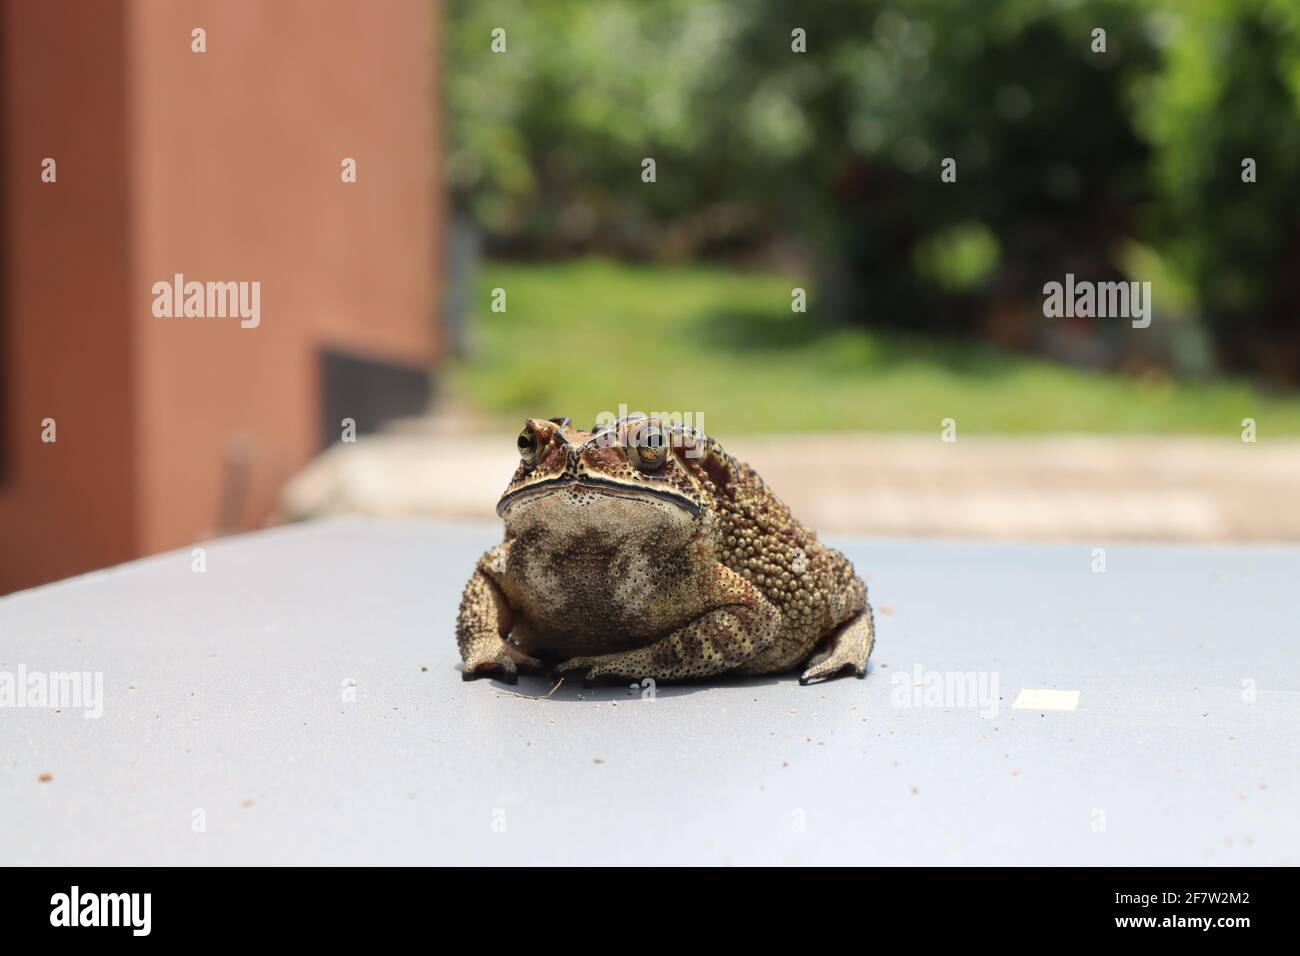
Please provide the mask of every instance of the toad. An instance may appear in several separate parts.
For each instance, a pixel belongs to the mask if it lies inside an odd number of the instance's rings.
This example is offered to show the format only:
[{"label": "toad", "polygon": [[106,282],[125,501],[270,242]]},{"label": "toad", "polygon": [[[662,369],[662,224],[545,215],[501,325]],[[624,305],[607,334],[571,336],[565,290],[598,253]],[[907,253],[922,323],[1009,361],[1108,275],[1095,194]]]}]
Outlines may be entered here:
[{"label": "toad", "polygon": [[799,668],[803,685],[849,670],[864,677],[875,636],[866,586],[842,554],[820,543],[815,533],[799,523],[753,468],[729,455],[716,440],[691,427],[656,417],[632,416],[583,432],[566,419],[528,419],[516,441],[521,461],[496,507],[505,525],[505,540],[481,557],[464,592],[455,626],[465,680],[488,675],[514,684],[520,671],[580,675],[587,681],[605,678],[676,680],[777,673]]}]

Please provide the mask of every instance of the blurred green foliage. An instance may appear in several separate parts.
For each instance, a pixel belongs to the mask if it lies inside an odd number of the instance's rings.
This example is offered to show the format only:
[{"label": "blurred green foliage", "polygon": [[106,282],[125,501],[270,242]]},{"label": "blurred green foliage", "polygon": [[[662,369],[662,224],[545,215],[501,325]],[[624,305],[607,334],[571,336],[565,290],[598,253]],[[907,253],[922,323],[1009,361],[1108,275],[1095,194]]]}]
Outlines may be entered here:
[{"label": "blurred green foliage", "polygon": [[[1300,121],[1300,3],[1295,0],[1179,0],[1159,22],[1167,40],[1163,69],[1143,86],[1137,102],[1140,125],[1155,149],[1156,202],[1152,203],[1150,229],[1161,241],[1182,276],[1189,277],[1226,367],[1262,371],[1271,381],[1300,381]],[[1242,184],[1242,162],[1247,156],[1257,163],[1257,182]]]},{"label": "blurred green foliage", "polygon": [[[660,260],[780,253],[795,263],[817,298],[812,315],[916,332],[964,333],[1106,367],[1157,344],[1166,363],[1195,370],[1204,330],[1221,365],[1295,383],[1300,374],[1300,4],[1294,0],[911,0],[450,0],[447,19],[448,173],[455,204],[481,227],[491,253],[557,257],[587,252]],[[1116,324],[1065,334],[1041,318],[1042,285],[1068,272],[1100,281],[1124,278],[1156,281],[1157,334],[1128,335]],[[942,158],[957,159],[957,184],[940,182]],[[1258,160],[1259,182],[1241,182],[1241,160]],[[807,53],[791,52],[791,30],[806,30]],[[657,161],[657,182],[640,181],[644,157]],[[506,54],[489,49],[494,28],[506,30]],[[1094,52],[1092,30],[1106,29],[1106,53]]]},{"label": "blurred green foliage", "polygon": [[[1162,376],[1119,377],[1084,371],[974,343],[851,326],[812,328],[787,307],[791,276],[739,272],[715,266],[634,265],[587,259],[561,263],[497,263],[480,275],[471,356],[450,368],[455,390],[477,408],[503,418],[570,415],[580,427],[590,427],[599,412],[619,413],[615,403],[626,402],[630,411],[704,413],[703,427],[716,433],[865,430],[934,432],[946,416],[958,415],[963,433],[1134,432],[1239,434],[1241,419],[1254,416],[1270,436],[1300,435],[1300,399],[1268,398],[1244,382],[1179,383]],[[493,288],[509,289],[506,312],[490,311]]]}]

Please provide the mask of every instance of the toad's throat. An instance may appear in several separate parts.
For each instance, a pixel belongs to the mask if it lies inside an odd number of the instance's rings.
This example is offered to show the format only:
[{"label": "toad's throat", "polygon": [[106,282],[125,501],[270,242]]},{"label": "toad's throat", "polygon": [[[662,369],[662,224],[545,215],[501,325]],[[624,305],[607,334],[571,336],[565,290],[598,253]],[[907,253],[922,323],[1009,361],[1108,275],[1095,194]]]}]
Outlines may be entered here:
[{"label": "toad's throat", "polygon": [[522,499],[570,489],[577,490],[589,490],[604,495],[634,500],[652,498],[671,503],[694,517],[700,514],[701,508],[695,502],[675,491],[638,485],[630,485],[594,476],[585,475],[579,478],[571,475],[560,475],[553,478],[543,479],[508,493],[499,500],[496,510],[499,516],[504,516],[511,505]]}]

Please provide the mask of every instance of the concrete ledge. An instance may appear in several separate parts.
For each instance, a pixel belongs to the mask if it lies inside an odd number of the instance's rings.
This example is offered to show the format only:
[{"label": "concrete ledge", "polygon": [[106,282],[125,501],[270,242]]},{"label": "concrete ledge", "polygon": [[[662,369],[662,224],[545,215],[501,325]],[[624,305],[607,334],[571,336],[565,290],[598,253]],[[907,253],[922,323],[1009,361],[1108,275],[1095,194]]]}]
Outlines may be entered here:
[{"label": "concrete ledge", "polygon": [[[952,445],[934,436],[831,434],[726,439],[727,449],[754,466],[804,521],[820,529],[846,534],[917,535],[1015,540],[1070,540],[1088,538],[1178,541],[1300,541],[1300,441],[1278,440],[1251,446],[1236,439],[1088,436],[1006,438],[964,437]],[[418,431],[396,432],[333,448],[292,481],[284,498],[286,516],[302,519],[344,515],[494,518],[495,501],[517,463],[509,431],[497,428],[488,433],[445,435]]]}]

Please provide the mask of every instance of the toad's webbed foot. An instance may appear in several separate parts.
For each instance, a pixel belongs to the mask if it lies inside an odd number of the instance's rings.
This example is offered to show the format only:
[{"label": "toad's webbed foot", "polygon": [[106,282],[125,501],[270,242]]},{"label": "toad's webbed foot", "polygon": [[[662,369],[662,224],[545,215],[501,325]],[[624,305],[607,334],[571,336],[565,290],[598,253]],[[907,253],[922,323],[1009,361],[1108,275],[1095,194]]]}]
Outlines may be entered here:
[{"label": "toad's webbed foot", "polygon": [[543,664],[506,639],[515,623],[515,615],[503,593],[491,576],[503,568],[508,545],[500,545],[485,553],[465,589],[458,614],[456,630],[458,644],[464,664],[462,679],[469,680],[491,675],[509,683],[516,683],[519,671],[542,671]]},{"label": "toad's webbed foot", "polygon": [[474,654],[465,660],[462,679],[467,681],[485,677],[495,677],[511,684],[517,683],[519,672],[532,673],[540,673],[545,670],[544,665],[536,659],[524,653],[514,645],[502,640],[496,648],[476,649]]},{"label": "toad's webbed foot", "polygon": [[825,648],[807,660],[807,668],[798,680],[803,684],[831,677],[849,667],[859,677],[864,677],[867,671],[867,662],[874,643],[874,622],[871,608],[868,604],[862,612],[844,624],[827,639]]}]

